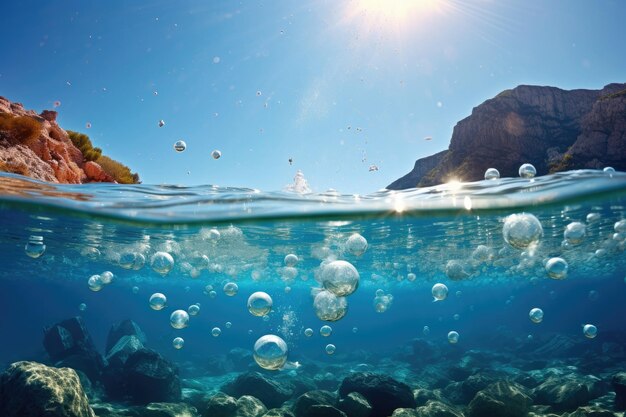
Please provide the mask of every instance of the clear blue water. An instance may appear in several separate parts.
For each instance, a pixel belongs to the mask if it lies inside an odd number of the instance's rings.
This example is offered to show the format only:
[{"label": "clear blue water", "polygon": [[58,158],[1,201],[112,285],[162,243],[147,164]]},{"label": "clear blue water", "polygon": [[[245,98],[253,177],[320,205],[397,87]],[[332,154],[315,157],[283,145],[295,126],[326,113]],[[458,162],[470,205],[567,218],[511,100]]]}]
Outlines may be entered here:
[{"label": "clear blue water", "polygon": [[[180,365],[182,373],[202,375],[206,362],[237,347],[251,350],[255,341],[264,334],[279,334],[288,344],[290,361],[343,365],[364,362],[378,363],[394,357],[415,338],[424,338],[443,351],[465,352],[477,349],[496,351],[532,351],[557,333],[580,340],[589,351],[601,354],[604,345],[626,339],[626,287],[625,242],[615,234],[614,224],[626,217],[626,174],[595,171],[576,171],[533,179],[506,179],[393,193],[384,191],[369,195],[271,193],[231,188],[97,185],[70,186],[45,184],[12,175],[0,175],[0,335],[0,365],[26,359],[46,361],[41,329],[69,317],[82,316],[98,348],[103,351],[108,330],[113,323],[129,318],[138,323],[147,334],[148,346]],[[348,312],[343,319],[329,324],[316,318],[311,291],[321,285],[315,280],[322,261],[341,258],[352,263],[360,273],[360,286],[348,299]],[[532,213],[542,222],[544,234],[534,251],[521,251],[506,245],[502,235],[503,220],[511,213]],[[265,291],[273,297],[274,306],[267,321],[249,314],[245,301],[253,291]],[[200,302],[200,315],[191,318],[189,327],[178,331],[169,325],[170,313]],[[150,268],[150,258],[157,250],[168,251],[176,261],[173,270],[164,277]],[[572,222],[586,223],[586,235],[580,244],[567,249],[562,246],[564,228]],[[567,279],[550,279],[543,265],[546,259],[559,255],[570,264]],[[356,257],[346,249],[346,240],[355,232],[366,238],[369,246],[364,254]],[[114,272],[114,281],[97,292],[89,290],[87,279],[106,270]],[[32,234],[43,237],[46,252],[36,260],[25,254],[25,246]],[[119,266],[121,254],[143,254],[147,264],[137,271]],[[291,252],[299,257],[297,278],[285,279],[284,257]],[[393,295],[393,301],[382,314],[373,307],[376,290]],[[466,276],[458,281],[446,276],[446,264],[453,259],[461,263]],[[159,312],[150,309],[148,299],[155,291],[167,294],[167,307]],[[449,295],[445,301],[433,302],[431,287],[438,282],[448,285]],[[472,254],[479,245],[491,247],[492,259],[480,261]],[[536,306],[546,313],[541,324],[531,323],[528,314]],[[582,324],[597,325],[599,335],[594,339],[584,338]],[[230,298],[221,290],[226,282],[238,283],[238,294]],[[328,339],[319,335],[320,326],[330,324],[334,332]],[[457,345],[448,344],[447,333],[454,330],[461,334]],[[172,339],[183,336],[186,345],[180,351],[172,348]],[[337,346],[333,356],[324,351],[328,342]],[[209,231],[214,228],[221,232],[218,240],[210,239]],[[220,337],[211,336],[212,327],[222,328]],[[302,332],[310,326],[315,334],[308,339]],[[216,298],[208,296],[207,284],[216,290]],[[598,213],[596,221],[586,221],[589,213]]]}]

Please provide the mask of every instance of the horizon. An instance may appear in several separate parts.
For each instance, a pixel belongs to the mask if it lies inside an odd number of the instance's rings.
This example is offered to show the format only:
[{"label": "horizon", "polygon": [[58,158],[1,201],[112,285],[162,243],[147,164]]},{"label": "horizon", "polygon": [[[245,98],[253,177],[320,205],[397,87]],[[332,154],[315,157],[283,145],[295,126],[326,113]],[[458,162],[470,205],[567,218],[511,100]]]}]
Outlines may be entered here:
[{"label": "horizon", "polygon": [[[607,84],[625,82],[626,56],[613,52],[626,32],[620,22],[626,14],[626,4],[605,0],[598,5],[579,0],[536,5],[517,0],[502,4],[494,1],[422,0],[405,1],[359,0],[340,2],[271,2],[205,4],[199,1],[185,1],[179,8],[166,2],[114,2],[86,5],[79,1],[42,5],[32,0],[4,6],[10,21],[0,26],[3,38],[13,40],[0,45],[4,65],[0,66],[0,95],[38,113],[45,109],[58,111],[59,127],[84,133],[107,155],[129,166],[145,184],[213,185],[279,190],[292,183],[296,171],[301,170],[314,192],[333,188],[342,193],[372,193],[410,172],[417,159],[448,149],[453,127],[482,102],[518,85],[540,85],[565,89],[600,89]],[[187,142],[186,152],[176,153],[172,147],[178,139]],[[215,148],[223,153],[218,161],[210,156]],[[377,165],[378,171],[369,172],[370,165]]]}]

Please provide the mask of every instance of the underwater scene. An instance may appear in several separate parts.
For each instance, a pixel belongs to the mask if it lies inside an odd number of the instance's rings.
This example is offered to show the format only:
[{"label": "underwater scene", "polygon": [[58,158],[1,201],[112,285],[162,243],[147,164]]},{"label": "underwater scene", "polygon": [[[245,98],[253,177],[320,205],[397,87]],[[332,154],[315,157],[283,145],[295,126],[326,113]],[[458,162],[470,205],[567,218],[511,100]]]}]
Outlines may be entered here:
[{"label": "underwater scene", "polygon": [[[35,415],[36,396],[47,390],[69,401],[45,415],[116,416],[338,416],[358,417],[419,416],[614,416],[626,407],[626,174],[609,169],[565,172],[541,177],[497,178],[402,191],[382,191],[368,195],[346,195],[330,190],[324,193],[268,192],[244,188],[51,184],[3,173],[0,182],[1,321],[2,415]],[[47,381],[29,403],[19,400],[22,378]]]}]

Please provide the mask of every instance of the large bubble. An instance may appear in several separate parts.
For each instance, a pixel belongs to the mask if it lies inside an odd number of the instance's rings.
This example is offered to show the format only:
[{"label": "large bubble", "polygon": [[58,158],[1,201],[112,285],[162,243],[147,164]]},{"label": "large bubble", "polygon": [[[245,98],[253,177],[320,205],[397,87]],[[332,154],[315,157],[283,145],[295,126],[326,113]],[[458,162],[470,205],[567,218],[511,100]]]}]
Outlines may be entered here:
[{"label": "large bubble", "polygon": [[222,331],[221,330],[219,327],[214,327],[211,332],[212,336],[214,337],[218,337],[220,336]]},{"label": "large bubble", "polygon": [[170,323],[173,328],[178,329],[182,329],[188,326],[189,320],[189,314],[184,310],[175,310],[170,317]]},{"label": "large bubble", "polygon": [[88,286],[90,290],[95,292],[99,291],[103,288],[104,284],[100,276],[101,275],[92,275],[88,280]]},{"label": "large bubble", "polygon": [[448,334],[448,339],[449,343],[454,344],[458,343],[459,337],[459,333],[455,331],[450,331]]},{"label": "large bubble", "polygon": [[583,327],[583,332],[585,336],[586,337],[592,339],[596,337],[598,331],[596,326],[592,324],[585,324]]},{"label": "large bubble", "polygon": [[320,320],[327,321],[337,321],[344,317],[347,312],[348,305],[345,297],[339,297],[327,291],[321,291],[315,296],[314,305],[315,313]]},{"label": "large bubble", "polygon": [[484,176],[485,180],[493,180],[498,179],[500,178],[500,174],[498,170],[495,168],[488,168],[485,172]]},{"label": "large bubble", "polygon": [[265,316],[271,311],[273,303],[272,299],[267,293],[263,292],[254,292],[248,299],[247,306],[250,313],[255,316]]},{"label": "large bubble", "polygon": [[434,298],[434,301],[441,301],[446,299],[448,294],[448,289],[446,285],[441,283],[438,283],[433,286],[431,291]]},{"label": "large bubble", "polygon": [[564,233],[564,239],[569,243],[573,245],[580,244],[583,240],[586,234],[586,227],[583,223],[577,222],[572,222],[566,226]]},{"label": "large bubble", "polygon": [[287,345],[283,339],[275,335],[265,335],[258,339],[254,345],[253,351],[254,351],[253,357],[256,363],[262,368],[268,370],[277,370],[282,368],[287,361],[288,349]]},{"label": "large bubble", "polygon": [[169,253],[160,251],[154,254],[151,259],[151,266],[154,271],[162,275],[167,275],[172,269],[174,265],[174,259]]},{"label": "large bubble", "polygon": [[104,271],[104,272],[100,274],[101,279],[103,283],[108,285],[109,284],[113,281],[114,277],[114,275],[112,272],[108,271]]},{"label": "large bubble", "polygon": [[526,163],[522,165],[521,165],[519,169],[518,173],[520,177],[529,179],[535,177],[537,172],[535,167],[532,164]]},{"label": "large bubble", "polygon": [[539,308],[534,308],[530,310],[529,315],[530,320],[534,323],[538,323],[542,322],[544,315],[543,311]]},{"label": "large bubble", "polygon": [[325,289],[338,296],[346,296],[351,294],[358,288],[360,276],[355,267],[347,261],[337,260],[323,266],[321,277],[322,284]]},{"label": "large bubble", "polygon": [[172,343],[174,348],[177,349],[182,349],[184,345],[184,339],[180,337],[176,337],[173,341]]},{"label": "large bubble", "polygon": [[233,282],[229,282],[224,285],[223,289],[224,293],[228,296],[235,296],[238,292],[238,285]]},{"label": "large bubble", "polygon": [[331,355],[335,353],[336,349],[335,345],[333,344],[328,344],[325,348],[325,350],[328,355]]},{"label": "large bubble", "polygon": [[545,265],[545,268],[548,274],[551,278],[559,280],[567,278],[568,266],[567,262],[563,259],[559,257],[555,257],[548,260]]},{"label": "large bubble", "polygon": [[525,249],[531,245],[536,244],[543,235],[543,229],[541,224],[537,218],[534,215],[526,213],[509,215],[505,220],[502,232],[505,241],[511,246],[518,249]]},{"label": "large bubble", "polygon": [[25,246],[25,252],[29,257],[34,258],[38,258],[43,255],[46,249],[46,245],[44,244],[42,236],[30,236],[29,240]]},{"label": "large bubble", "polygon": [[361,235],[357,233],[353,233],[348,239],[346,243],[346,249],[353,255],[357,256],[361,256],[367,250],[368,244],[367,240]]},{"label": "large bubble", "polygon": [[166,307],[166,302],[167,300],[165,295],[161,293],[153,293],[149,300],[150,307],[154,310],[161,310]]}]

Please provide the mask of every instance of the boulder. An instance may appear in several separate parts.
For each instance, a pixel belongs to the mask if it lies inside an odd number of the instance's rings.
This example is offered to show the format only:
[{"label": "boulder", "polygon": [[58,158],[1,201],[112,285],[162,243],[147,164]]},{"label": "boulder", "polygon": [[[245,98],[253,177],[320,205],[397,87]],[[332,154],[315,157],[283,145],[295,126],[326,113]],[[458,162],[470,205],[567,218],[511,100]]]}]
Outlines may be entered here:
[{"label": "boulder", "polygon": [[583,407],[579,407],[576,411],[569,413],[564,414],[563,417],[616,417],[615,413],[609,410],[594,406],[587,406]]},{"label": "boulder", "polygon": [[349,375],[343,380],[339,389],[339,394],[341,398],[345,397],[352,392],[357,392],[365,397],[372,407],[371,417],[387,417],[391,415],[396,408],[414,408],[416,405],[411,389],[405,384],[398,381],[388,376],[365,372],[357,372]]},{"label": "boulder", "polygon": [[93,411],[89,406],[87,398],[80,383],[79,377],[73,369],[49,367],[40,363],[23,361],[14,363],[0,376],[0,416],[8,417],[96,417]]},{"label": "boulder", "polygon": [[345,396],[344,398],[340,399],[337,405],[337,408],[344,412],[348,417],[369,417],[371,414],[372,408],[371,406],[365,397],[357,392],[352,392]]},{"label": "boulder", "polygon": [[105,351],[108,354],[111,349],[115,346],[122,337],[127,336],[135,336],[142,345],[146,343],[146,338],[145,334],[141,329],[137,323],[129,319],[127,319],[120,322],[114,324],[109,331],[107,338],[106,344]]},{"label": "boulder", "polygon": [[615,398],[615,409],[621,411],[626,409],[626,372],[619,372],[612,377],[611,383],[616,395]]},{"label": "boulder", "polygon": [[293,413],[289,410],[284,408],[274,408],[269,410],[262,416],[265,417],[295,417]]},{"label": "boulder", "polygon": [[261,401],[256,398],[252,396],[244,395],[239,398],[236,403],[237,409],[235,416],[238,417],[260,417],[264,415],[267,411],[267,409]]},{"label": "boulder", "polygon": [[108,349],[106,359],[109,367],[123,367],[129,357],[134,353],[144,347],[140,339],[134,335],[128,335],[120,338],[112,348]]},{"label": "boulder", "polygon": [[239,371],[243,371],[247,370],[250,364],[254,362],[251,351],[246,349],[240,348],[235,348],[230,350],[226,356],[228,360],[232,363],[235,370]]},{"label": "boulder", "polygon": [[304,415],[304,417],[346,417],[346,414],[332,406],[328,405],[318,404],[320,405],[314,405],[309,408]]},{"label": "boulder", "polygon": [[532,403],[531,399],[524,391],[523,387],[516,384],[503,381],[499,381],[478,392],[470,403],[467,409],[467,413],[468,417],[483,417],[487,416],[510,417],[524,417],[528,412]]},{"label": "boulder", "polygon": [[563,376],[554,376],[550,377],[537,387],[533,391],[535,402],[541,404],[550,405],[553,411],[572,411],[581,406],[587,405],[590,401],[603,395],[606,391],[606,385],[598,378],[591,375],[584,376],[576,374],[571,374]]},{"label": "boulder", "polygon": [[197,417],[197,410],[193,407],[184,403],[149,403],[141,412],[141,417]]},{"label": "boulder", "polygon": [[144,348],[133,353],[127,360],[122,371],[123,391],[126,398],[132,402],[138,404],[146,404],[152,402],[179,402],[181,399],[181,386],[178,371],[173,364],[168,361],[155,351]]},{"label": "boulder", "polygon": [[112,176],[105,172],[103,168],[97,163],[93,161],[88,161],[83,165],[83,169],[86,177],[87,182],[107,182],[111,183],[116,181]]},{"label": "boulder", "polygon": [[439,401],[428,401],[425,406],[419,407],[416,410],[416,417],[463,417],[463,413],[448,405]]},{"label": "boulder", "polygon": [[237,410],[237,400],[234,398],[226,394],[220,392],[215,395],[208,400],[206,407],[202,412],[203,417],[229,417],[233,416]]},{"label": "boulder", "polygon": [[91,379],[98,379],[105,365],[105,361],[97,350],[89,333],[81,317],[75,317],[63,321],[44,329],[44,336],[43,345],[51,359],[59,366],[67,366],[82,371]]},{"label": "boulder", "polygon": [[334,406],[336,402],[336,396],[331,392],[320,390],[314,390],[301,395],[296,401],[293,408],[293,411],[296,417],[304,417],[308,415],[309,408],[315,405],[325,405]]},{"label": "boulder", "polygon": [[392,415],[390,416],[393,417],[417,417],[417,414],[415,409],[409,408],[397,408],[399,409],[394,410]]},{"label": "boulder", "polygon": [[248,372],[240,375],[235,379],[222,387],[222,391],[235,397],[239,397],[245,395],[250,395],[260,400],[265,406],[273,408],[278,408],[293,395],[293,390],[291,386],[266,377],[258,372]]}]

